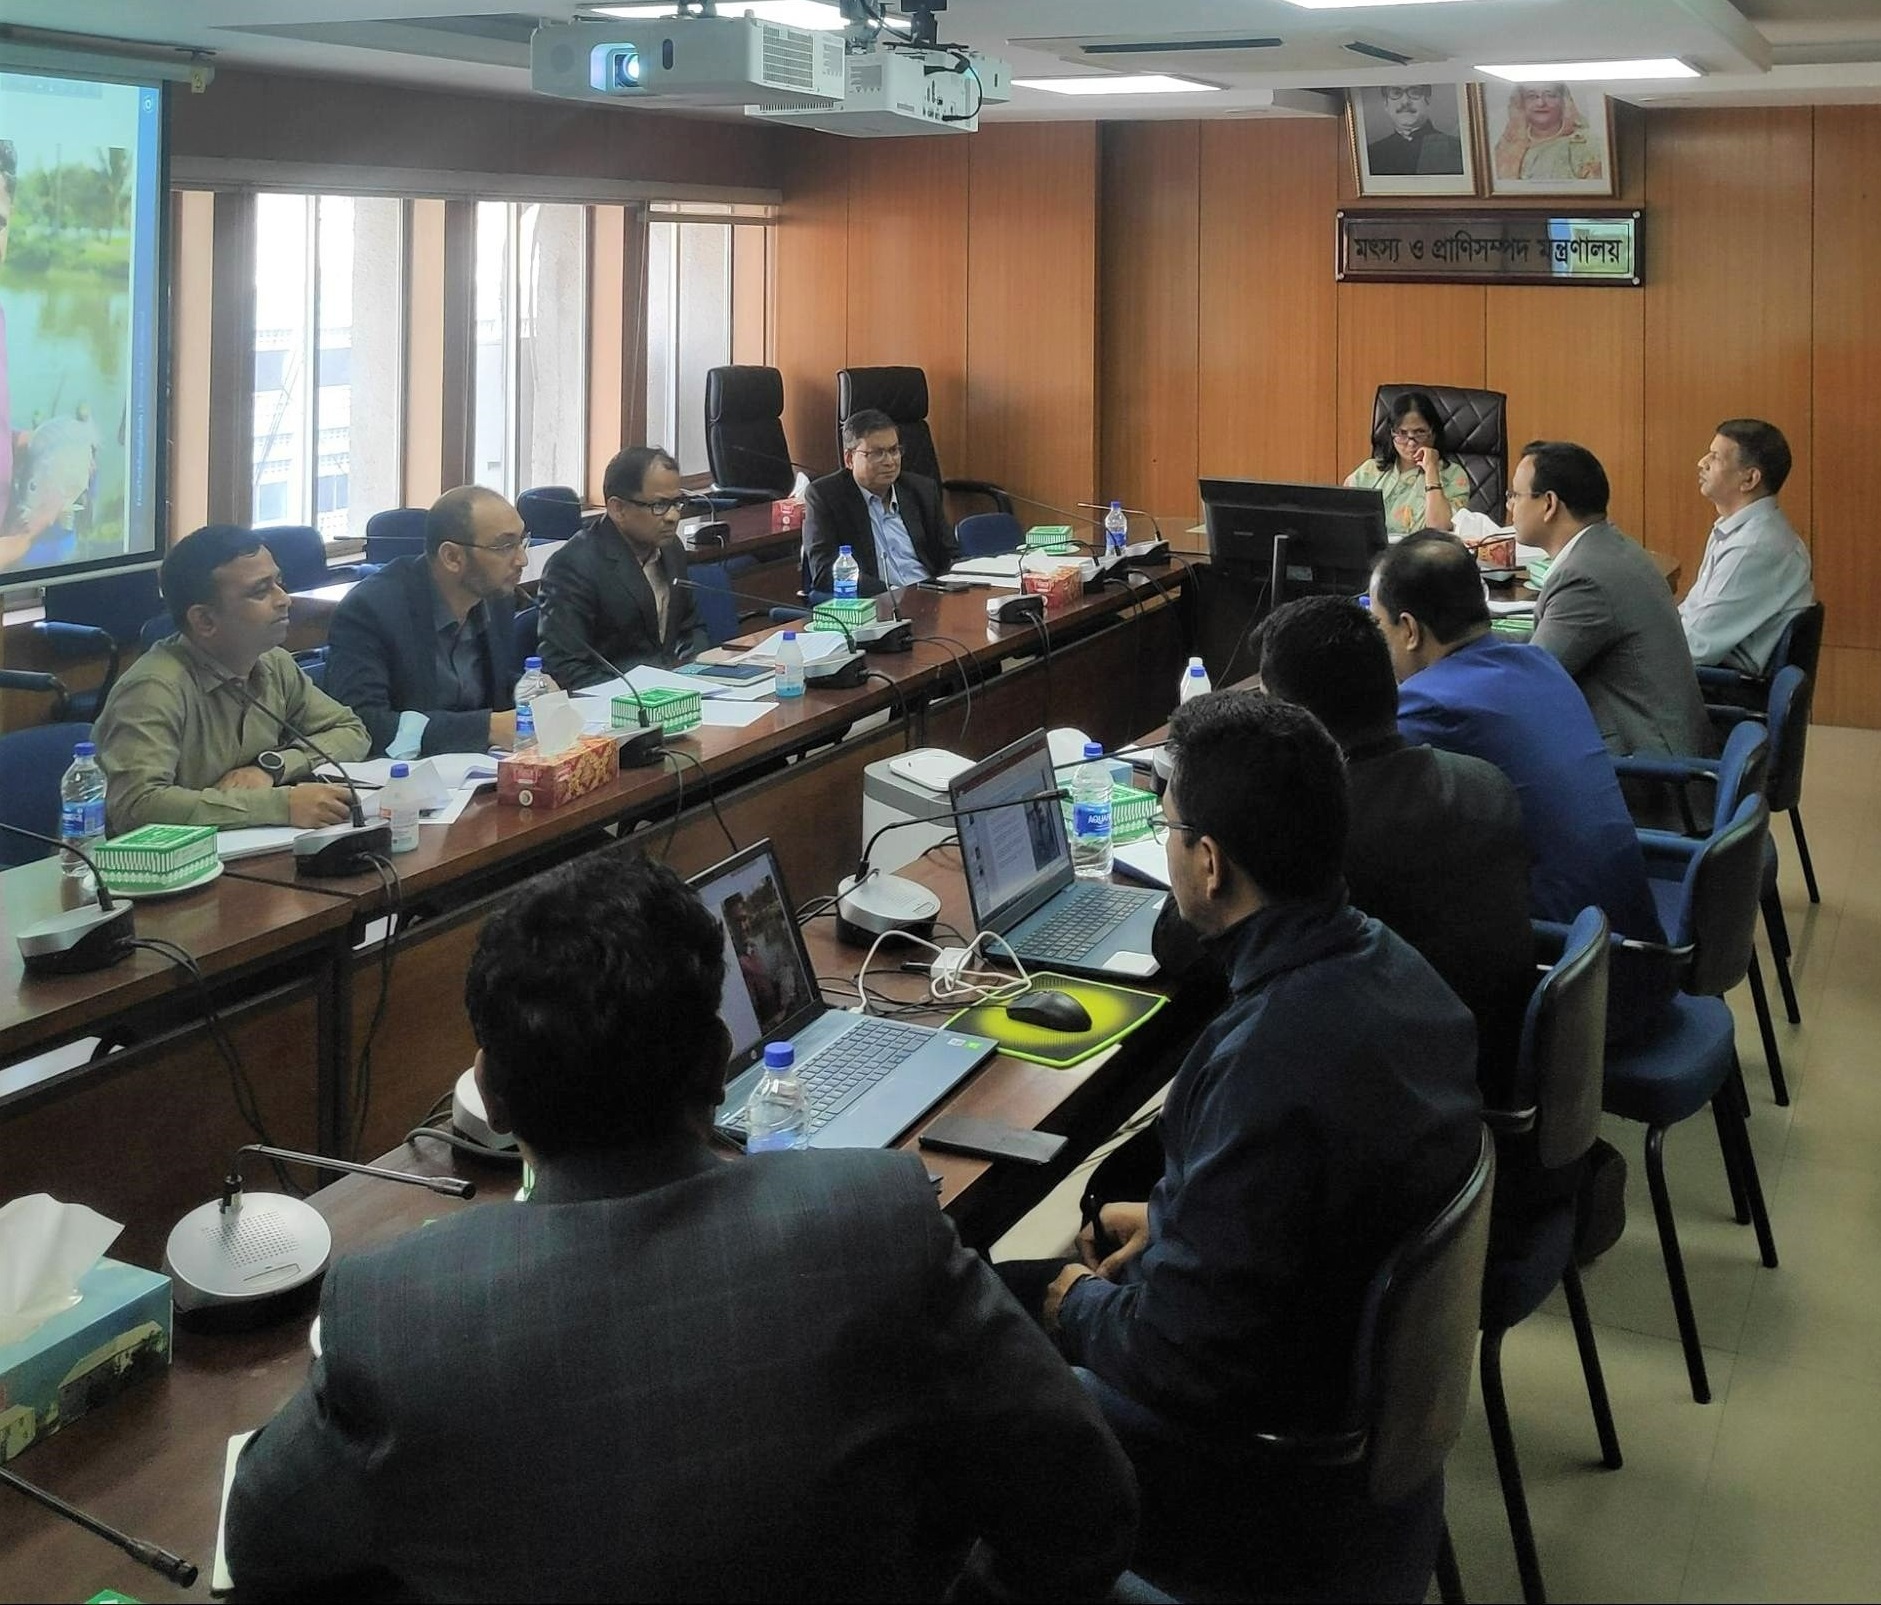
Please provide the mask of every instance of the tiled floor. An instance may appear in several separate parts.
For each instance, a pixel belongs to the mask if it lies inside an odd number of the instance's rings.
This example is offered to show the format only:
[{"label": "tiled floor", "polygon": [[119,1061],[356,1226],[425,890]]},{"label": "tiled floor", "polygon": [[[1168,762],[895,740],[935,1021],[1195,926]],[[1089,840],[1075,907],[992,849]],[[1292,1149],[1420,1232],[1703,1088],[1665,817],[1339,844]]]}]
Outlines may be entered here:
[{"label": "tiled floor", "polygon": [[[1733,1223],[1714,1129],[1708,1117],[1687,1122],[1667,1139],[1667,1170],[1715,1398],[1703,1407],[1690,1398],[1643,1176],[1642,1128],[1610,1120],[1607,1135],[1629,1159],[1629,1221],[1623,1241],[1587,1273],[1586,1284],[1626,1463],[1619,1472],[1602,1470],[1570,1327],[1557,1300],[1506,1339],[1505,1380],[1546,1582],[1552,1600],[1870,1600],[1881,1598],[1881,733],[1819,728],[1811,733],[1804,812],[1824,901],[1809,906],[1786,819],[1775,823],[1804,1025],[1778,1024],[1793,1106],[1774,1106],[1749,998],[1738,997],[1739,1044],[1753,1103],[1751,1130],[1782,1263],[1775,1271],[1760,1267],[1752,1232]],[[1449,1512],[1466,1588],[1475,1602],[1520,1598],[1480,1396],[1449,1467]],[[1047,1252],[1053,1227],[1075,1216],[1075,1185],[995,1252]]]}]

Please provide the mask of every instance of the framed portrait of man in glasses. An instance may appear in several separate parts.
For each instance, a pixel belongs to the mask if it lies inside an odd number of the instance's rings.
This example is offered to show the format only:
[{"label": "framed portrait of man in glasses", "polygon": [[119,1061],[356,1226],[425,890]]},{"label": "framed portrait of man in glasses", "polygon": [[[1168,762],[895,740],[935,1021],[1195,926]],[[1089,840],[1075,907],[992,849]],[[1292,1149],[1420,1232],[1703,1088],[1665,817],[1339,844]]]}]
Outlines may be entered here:
[{"label": "framed portrait of man in glasses", "polygon": [[1470,196],[1477,192],[1476,143],[1472,133],[1470,98],[1467,85],[1438,83],[1371,86],[1348,91],[1348,127],[1359,193],[1364,196]]}]

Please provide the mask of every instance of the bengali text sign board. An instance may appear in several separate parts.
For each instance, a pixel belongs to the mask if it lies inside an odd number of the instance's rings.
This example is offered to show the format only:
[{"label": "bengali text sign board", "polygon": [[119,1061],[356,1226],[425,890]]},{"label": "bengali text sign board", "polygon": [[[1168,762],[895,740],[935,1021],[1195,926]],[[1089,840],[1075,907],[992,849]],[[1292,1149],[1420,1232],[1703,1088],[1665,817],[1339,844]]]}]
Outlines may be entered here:
[{"label": "bengali text sign board", "polygon": [[1340,211],[1337,215],[1337,278],[1342,281],[1393,281],[1638,286],[1642,283],[1641,214],[1637,211],[1602,213],[1540,210],[1454,211],[1433,209],[1412,211]]}]

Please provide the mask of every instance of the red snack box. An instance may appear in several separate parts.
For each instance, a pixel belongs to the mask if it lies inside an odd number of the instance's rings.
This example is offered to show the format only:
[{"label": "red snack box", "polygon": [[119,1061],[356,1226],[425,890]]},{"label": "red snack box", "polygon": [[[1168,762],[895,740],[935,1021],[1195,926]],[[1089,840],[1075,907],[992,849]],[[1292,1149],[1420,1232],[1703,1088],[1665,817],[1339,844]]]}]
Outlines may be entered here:
[{"label": "red snack box", "polygon": [[799,530],[804,526],[806,508],[803,500],[792,498],[782,498],[771,503],[771,533],[776,534]]},{"label": "red snack box", "polygon": [[1048,567],[1026,568],[1021,573],[1021,588],[1023,593],[1044,596],[1047,612],[1055,612],[1076,602],[1082,594],[1083,584],[1080,564],[1073,562]]},{"label": "red snack box", "polygon": [[617,739],[604,736],[583,736],[576,746],[550,759],[532,753],[500,759],[497,770],[498,801],[526,807],[557,807],[606,784],[619,776],[619,745]]}]

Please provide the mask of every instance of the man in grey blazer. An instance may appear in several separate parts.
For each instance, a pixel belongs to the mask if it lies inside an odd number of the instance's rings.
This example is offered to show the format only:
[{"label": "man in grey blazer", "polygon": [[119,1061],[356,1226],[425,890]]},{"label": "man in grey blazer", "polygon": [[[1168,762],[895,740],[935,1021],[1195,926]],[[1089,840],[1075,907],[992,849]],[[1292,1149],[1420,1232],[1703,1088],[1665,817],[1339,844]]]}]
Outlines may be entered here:
[{"label": "man in grey blazer", "polygon": [[227,1556],[242,1591],[296,1596],[362,1573],[385,1573],[420,1598],[531,1600],[941,1598],[977,1540],[976,1568],[1023,1599],[1098,1596],[1127,1560],[1137,1499],[1128,1462],[1071,1373],[986,1266],[959,1242],[914,1154],[879,1150],[781,1152],[729,1160],[707,1145],[729,1045],[719,1014],[727,947],[723,929],[672,871],[624,851],[590,855],[530,883],[484,926],[466,984],[480,1083],[493,1122],[514,1131],[537,1176],[531,1199],[457,1210],[388,1246],[343,1257],[328,1271],[321,1306],[322,1352],[302,1389],[243,1451],[228,1505]]},{"label": "man in grey blazer", "polygon": [[1610,487],[1603,467],[1587,448],[1565,442],[1535,441],[1526,446],[1512,475],[1509,502],[1518,541],[1545,549],[1553,561],[1536,600],[1534,642],[1558,659],[1582,689],[1608,750],[1618,755],[1713,754],[1717,750],[1676,605],[1663,577],[1643,548],[1606,519]]}]

